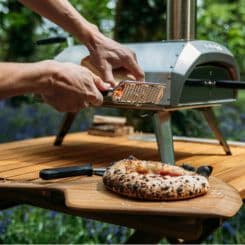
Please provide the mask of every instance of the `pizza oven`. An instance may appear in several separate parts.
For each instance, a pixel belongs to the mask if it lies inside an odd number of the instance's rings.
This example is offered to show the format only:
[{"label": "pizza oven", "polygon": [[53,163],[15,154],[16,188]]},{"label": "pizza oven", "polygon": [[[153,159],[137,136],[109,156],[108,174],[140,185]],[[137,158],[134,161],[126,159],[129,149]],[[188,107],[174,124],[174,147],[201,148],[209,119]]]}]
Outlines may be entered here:
[{"label": "pizza oven", "polygon": [[[222,146],[227,154],[231,154],[229,147],[218,128],[215,119],[212,107],[236,100],[237,92],[237,88],[244,88],[244,83],[238,81],[239,77],[238,67],[232,53],[225,47],[215,42],[195,39],[196,27],[196,0],[168,0],[167,5],[167,41],[147,43],[136,43],[124,44],[136,53],[138,61],[145,73],[145,81],[149,83],[149,87],[156,86],[162,91],[156,101],[156,95],[145,87],[137,88],[137,84],[130,83],[130,88],[127,93],[136,89],[148,98],[144,101],[137,100],[135,96],[136,92],[130,94],[135,98],[127,100],[113,100],[109,93],[104,98],[104,106],[109,107],[132,109],[142,109],[154,112],[153,118],[155,125],[155,131],[159,150],[162,161],[172,164],[175,164],[172,132],[171,125],[171,112],[184,109],[196,109],[201,111]],[[88,50],[82,45],[68,47],[55,57],[55,59],[62,62],[73,62],[79,64],[83,58],[89,55]],[[67,113],[54,145],[60,145],[64,137],[76,116],[74,113]]]}]

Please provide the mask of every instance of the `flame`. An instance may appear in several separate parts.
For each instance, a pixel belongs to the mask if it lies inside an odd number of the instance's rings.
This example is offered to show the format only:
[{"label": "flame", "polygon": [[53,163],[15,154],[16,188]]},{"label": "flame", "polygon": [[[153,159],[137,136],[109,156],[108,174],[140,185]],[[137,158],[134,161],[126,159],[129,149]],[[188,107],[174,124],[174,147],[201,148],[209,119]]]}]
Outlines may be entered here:
[{"label": "flame", "polygon": [[123,89],[124,88],[121,87],[117,88],[114,92],[114,96],[119,97],[121,97],[123,93]]}]

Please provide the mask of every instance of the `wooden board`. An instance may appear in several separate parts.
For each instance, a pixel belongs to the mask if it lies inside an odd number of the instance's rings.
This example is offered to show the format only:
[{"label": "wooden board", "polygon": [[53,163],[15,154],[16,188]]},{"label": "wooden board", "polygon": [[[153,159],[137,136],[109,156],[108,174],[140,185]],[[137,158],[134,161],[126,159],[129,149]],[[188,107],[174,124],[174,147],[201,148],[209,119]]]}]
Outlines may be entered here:
[{"label": "wooden board", "polygon": [[[238,193],[233,188],[222,181],[214,177],[210,177],[211,188],[207,195],[192,199],[179,201],[163,202],[140,201],[127,198],[120,196],[109,191],[105,188],[100,177],[95,176],[93,177],[81,177],[75,180],[66,182],[41,181],[29,183],[25,181],[2,181],[0,184],[0,188],[14,193],[14,200],[22,202],[28,201],[28,198],[34,198],[32,191],[38,190],[39,192],[40,198],[47,198],[52,191],[52,199],[61,200],[61,205],[65,204],[67,208],[83,212],[116,213],[147,215],[156,215],[206,217],[232,217],[239,209],[241,205],[241,200]],[[12,200],[12,195],[9,200]]]},{"label": "wooden board", "polygon": [[[0,178],[5,179],[0,182],[0,190],[5,190],[18,191],[14,201],[26,201],[33,196],[28,196],[27,189],[38,189],[46,192],[58,190],[59,195],[63,192],[64,200],[60,196],[56,199],[64,202],[67,208],[79,210],[85,212],[120,213],[131,214],[185,216],[206,217],[231,217],[238,211],[241,205],[241,200],[238,194],[233,188],[217,178],[211,178],[211,190],[207,195],[193,199],[175,202],[147,202],[137,201],[125,198],[108,191],[104,188],[100,177],[76,177],[56,180],[47,182],[39,179],[39,171],[44,168],[84,164],[91,161],[96,167],[106,166],[113,161],[119,160],[132,154],[141,159],[149,159],[158,160],[158,155],[155,143],[130,140],[125,137],[112,138],[108,137],[91,136],[86,133],[78,133],[67,136],[63,147],[56,147],[52,146],[54,138],[52,137],[9,143],[0,145]],[[210,164],[214,166],[214,175],[233,185],[239,191],[244,195],[244,167],[241,163],[245,156],[245,147],[232,147],[233,156],[225,156],[220,146],[209,144],[205,144],[186,142],[176,142],[175,146],[178,163],[189,163],[195,165]],[[13,199],[10,194],[9,199]]]}]

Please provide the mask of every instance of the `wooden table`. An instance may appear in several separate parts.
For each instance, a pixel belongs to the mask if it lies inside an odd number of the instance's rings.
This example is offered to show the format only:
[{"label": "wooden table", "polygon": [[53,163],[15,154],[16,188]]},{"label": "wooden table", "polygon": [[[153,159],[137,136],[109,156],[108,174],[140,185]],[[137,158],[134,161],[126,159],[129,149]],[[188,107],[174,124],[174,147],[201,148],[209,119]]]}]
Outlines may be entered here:
[{"label": "wooden table", "polygon": [[[129,243],[150,243],[157,242],[163,235],[176,242],[179,237],[186,242],[191,241],[199,241],[203,239],[215,229],[226,219],[235,215],[240,208],[245,197],[245,146],[231,146],[233,156],[226,156],[219,145],[206,143],[175,141],[175,148],[177,164],[188,163],[197,166],[205,164],[212,165],[214,169],[213,177],[210,178],[211,188],[207,195],[193,199],[175,202],[144,202],[125,198],[110,192],[104,188],[101,178],[97,176],[89,177],[83,176],[49,181],[39,180],[39,171],[44,168],[78,165],[90,162],[96,167],[106,166],[112,162],[126,157],[132,154],[141,159],[159,160],[156,143],[136,140],[130,140],[126,137],[117,137],[113,138],[88,135],[86,132],[68,135],[63,146],[55,148],[52,144],[55,137],[48,137],[2,144],[0,146],[0,207],[4,208],[17,204],[25,203],[45,208],[56,210],[75,215],[134,228],[138,231],[129,239]],[[224,181],[230,185],[225,184]]]}]

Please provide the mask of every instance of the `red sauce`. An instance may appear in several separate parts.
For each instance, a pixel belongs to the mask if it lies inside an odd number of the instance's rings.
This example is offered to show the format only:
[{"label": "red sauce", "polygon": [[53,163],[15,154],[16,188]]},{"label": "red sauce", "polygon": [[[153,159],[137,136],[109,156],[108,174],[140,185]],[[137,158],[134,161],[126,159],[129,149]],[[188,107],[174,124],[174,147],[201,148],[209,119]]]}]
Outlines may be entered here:
[{"label": "red sauce", "polygon": [[[162,176],[166,176],[177,177],[182,175],[182,174],[174,172],[172,172],[164,170],[154,170],[152,173],[158,174]],[[136,170],[139,174],[147,174],[151,172],[152,171],[150,171],[146,168],[139,166],[138,167],[137,165]]]},{"label": "red sauce", "polygon": [[166,176],[167,175],[173,177],[181,176],[183,174],[172,172],[161,170],[157,172],[159,173],[157,174],[163,175],[161,176]]}]

